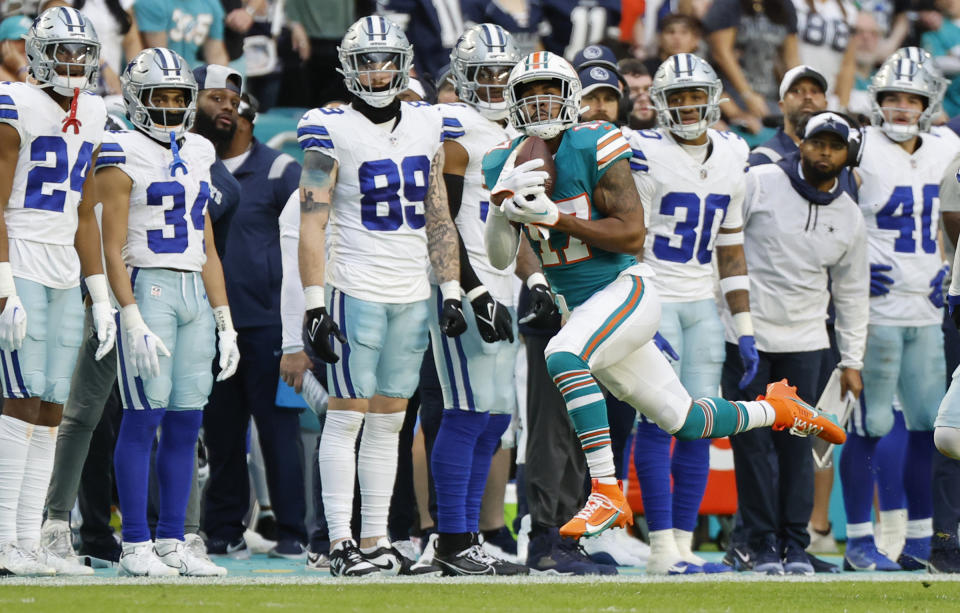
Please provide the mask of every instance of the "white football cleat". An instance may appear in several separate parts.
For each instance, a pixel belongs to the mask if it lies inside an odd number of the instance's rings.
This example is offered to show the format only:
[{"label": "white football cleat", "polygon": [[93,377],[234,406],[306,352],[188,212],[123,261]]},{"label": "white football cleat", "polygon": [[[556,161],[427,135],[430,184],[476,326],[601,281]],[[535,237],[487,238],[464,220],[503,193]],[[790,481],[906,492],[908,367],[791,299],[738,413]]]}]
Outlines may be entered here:
[{"label": "white football cleat", "polygon": [[213,564],[213,563],[207,551],[206,545],[202,537],[198,534],[191,533],[184,536],[184,548],[195,558],[200,559]]},{"label": "white football cleat", "polygon": [[51,552],[64,559],[75,557],[75,553],[72,543],[72,531],[68,521],[60,520],[47,519],[43,524],[41,532],[41,547],[46,549]]},{"label": "white football cleat", "polygon": [[621,547],[630,553],[633,558],[641,561],[641,565],[646,562],[650,554],[650,545],[632,535],[630,529],[618,528],[607,530],[613,535]]},{"label": "white football cleat", "polygon": [[228,572],[226,568],[216,565],[211,561],[193,554],[192,549],[188,549],[183,541],[176,539],[157,539],[154,550],[160,561],[172,570],[176,570],[181,576],[204,577],[226,576]]},{"label": "white football cleat", "polygon": [[46,576],[52,576],[56,574],[56,569],[43,563],[32,553],[24,550],[11,542],[0,546],[0,575],[11,575],[31,577]]},{"label": "white football cleat", "polygon": [[148,576],[152,577],[169,576],[176,576],[180,574],[178,568],[172,568],[159,559],[150,540],[139,543],[122,543],[122,553],[118,565],[118,576]]},{"label": "white football cleat", "polygon": [[642,566],[646,561],[637,558],[621,545],[619,540],[614,534],[615,530],[611,529],[592,537],[579,539],[580,544],[592,560],[596,557],[600,563],[608,563],[601,557],[605,554],[618,566]]},{"label": "white football cleat", "polygon": [[79,559],[74,555],[65,558],[58,555],[45,547],[42,546],[33,552],[38,562],[46,566],[53,568],[58,576],[91,576],[95,574],[94,569],[81,563]]}]

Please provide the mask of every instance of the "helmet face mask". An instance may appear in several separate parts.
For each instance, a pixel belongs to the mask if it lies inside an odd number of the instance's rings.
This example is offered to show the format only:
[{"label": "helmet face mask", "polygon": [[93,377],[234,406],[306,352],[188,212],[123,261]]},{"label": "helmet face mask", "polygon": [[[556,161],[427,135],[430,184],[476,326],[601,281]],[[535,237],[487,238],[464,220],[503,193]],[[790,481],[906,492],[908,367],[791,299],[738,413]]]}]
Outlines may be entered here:
[{"label": "helmet face mask", "polygon": [[341,67],[337,69],[344,77],[345,85],[350,92],[371,106],[379,108],[388,106],[399,94],[408,88],[409,74],[413,59],[413,50],[405,35],[396,24],[380,16],[363,17],[348,29],[338,50]]},{"label": "helmet face mask", "polygon": [[[177,54],[167,49],[151,48],[143,51],[130,62],[121,76],[122,90],[129,120],[139,129],[156,140],[163,142],[169,141],[171,133],[178,139],[192,127],[196,113],[197,84],[185,60]],[[181,95],[183,100],[177,100]]]},{"label": "helmet face mask", "polygon": [[460,101],[473,107],[485,117],[492,120],[500,120],[506,118],[508,114],[505,90],[511,70],[519,60],[520,56],[509,33],[501,27],[493,24],[480,24],[468,28],[461,36],[451,53],[451,73],[455,90]]},{"label": "helmet face mask", "polygon": [[529,136],[535,136],[549,140],[577,123],[580,111],[581,95],[581,85],[578,77],[572,66],[564,59],[549,52],[535,52],[523,59],[511,70],[506,89],[506,96],[510,122],[517,130]]},{"label": "helmet face mask", "polygon": [[[935,116],[940,110],[943,90],[942,81],[926,67],[927,62],[921,64],[905,58],[899,58],[895,55],[886,61],[874,76],[868,89],[871,102],[871,123],[881,129],[887,137],[896,142],[905,142],[924,132],[928,132]],[[897,92],[914,95],[921,98],[924,102],[922,110],[906,107],[880,106],[887,94]],[[904,123],[897,123],[893,118],[906,115],[908,120]]]},{"label": "helmet face mask", "polygon": [[[679,54],[670,57],[661,64],[654,77],[650,92],[652,102],[657,111],[659,125],[683,140],[696,140],[720,118],[719,104],[722,91],[722,85],[713,68],[704,60],[693,54]],[[673,94],[690,90],[702,91],[705,95],[703,104],[687,104],[679,106],[671,106],[669,102]],[[694,109],[699,110],[699,121],[684,124],[682,117],[683,112]]]},{"label": "helmet face mask", "polygon": [[93,25],[80,13],[72,8],[54,7],[45,11],[36,19],[25,37],[25,50],[31,73],[41,87],[50,87],[59,95],[72,96],[77,89],[85,91],[95,89],[98,80],[100,43]]}]

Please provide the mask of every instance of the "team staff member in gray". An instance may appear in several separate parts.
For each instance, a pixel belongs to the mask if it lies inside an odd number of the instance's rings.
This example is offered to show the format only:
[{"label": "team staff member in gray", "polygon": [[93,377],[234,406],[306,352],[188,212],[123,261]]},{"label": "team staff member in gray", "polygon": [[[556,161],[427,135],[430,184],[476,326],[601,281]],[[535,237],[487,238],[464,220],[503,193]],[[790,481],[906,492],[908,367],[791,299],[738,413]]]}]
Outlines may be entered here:
[{"label": "team staff member in gray", "polygon": [[[728,311],[724,313],[727,327],[727,354],[722,377],[723,396],[732,399],[755,398],[768,382],[789,376],[802,398],[815,398],[822,350],[829,346],[826,325],[827,304],[832,296],[836,312],[835,328],[841,357],[843,389],[858,396],[863,386],[860,377],[867,329],[869,277],[865,223],[857,205],[837,179],[850,158],[849,143],[854,130],[841,116],[826,111],[810,117],[798,151],[777,163],[751,168],[747,176],[747,193],[744,204],[744,247],[749,275],[750,305],[760,359],[757,375],[744,391],[737,388],[743,369]],[[748,432],[732,437],[739,503],[748,544],[754,556],[754,571],[770,574],[814,574],[804,550],[810,541],[806,528],[813,504],[813,464],[810,439],[768,430]],[[779,471],[756,458],[765,458],[769,450],[775,450]]]},{"label": "team staff member in gray", "polygon": [[299,413],[277,407],[274,401],[280,369],[281,345],[280,293],[282,273],[278,216],[299,183],[301,166],[290,156],[270,148],[252,137],[257,101],[245,93],[240,106],[237,132],[223,158],[243,189],[240,203],[231,225],[226,256],[223,263],[228,295],[242,353],[236,379],[216,383],[204,413],[204,439],[208,453],[210,477],[206,493],[203,524],[209,553],[249,557],[243,537],[245,516],[249,505],[249,482],[246,455],[247,429],[251,415],[255,419],[266,466],[269,492],[277,520],[278,544],[270,553],[275,556],[305,559],[305,514],[304,469],[298,445],[290,443],[299,440]]},{"label": "team staff member in gray", "polygon": [[[116,562],[121,552],[109,526],[112,493],[113,441],[117,438],[114,424],[119,424],[120,398],[115,392],[117,363],[114,350],[97,362],[95,356],[99,343],[93,328],[91,312],[87,306],[85,341],[80,350],[58,435],[53,471],[46,499],[47,517],[42,530],[42,543],[61,557],[72,560],[73,554],[69,516],[80,491],[80,504],[84,519],[81,553]],[[237,122],[237,106],[242,85],[241,74],[226,66],[210,65],[197,68],[194,73],[198,84],[197,118],[191,130],[210,140],[217,150],[218,158],[211,168],[211,193],[208,210],[212,222],[218,256],[224,257],[229,225],[239,201],[241,187],[219,159],[225,145],[229,145]],[[204,551],[203,543],[196,534],[198,527],[197,486],[195,478],[185,528],[187,546],[194,546],[197,554]],[[99,157],[109,159],[111,153],[105,148]],[[102,417],[103,423],[92,440]]]}]

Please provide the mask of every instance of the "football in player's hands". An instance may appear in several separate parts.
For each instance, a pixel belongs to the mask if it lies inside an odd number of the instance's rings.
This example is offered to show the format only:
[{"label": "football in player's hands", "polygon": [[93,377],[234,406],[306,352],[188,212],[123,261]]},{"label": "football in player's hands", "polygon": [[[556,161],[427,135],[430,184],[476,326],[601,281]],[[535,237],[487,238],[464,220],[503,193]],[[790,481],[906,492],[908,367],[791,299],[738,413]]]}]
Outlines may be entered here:
[{"label": "football in player's hands", "polygon": [[462,310],[462,304],[460,300],[451,299],[447,299],[443,301],[441,313],[439,319],[439,326],[442,333],[449,337],[455,337],[460,335],[467,330],[466,320]]},{"label": "football in player's hands", "polygon": [[548,197],[552,197],[554,187],[556,183],[557,173],[556,165],[552,154],[546,142],[541,138],[534,136],[530,136],[518,145],[514,166],[515,167],[534,159],[542,160],[543,164],[538,170],[545,172],[549,175],[544,184],[545,193]]},{"label": "football in player's hands", "polygon": [[331,334],[342,344],[347,344],[347,339],[333,319],[327,312],[325,306],[307,310],[306,332],[308,340],[317,357],[326,362],[332,364],[336,363],[340,360],[332,348]]}]

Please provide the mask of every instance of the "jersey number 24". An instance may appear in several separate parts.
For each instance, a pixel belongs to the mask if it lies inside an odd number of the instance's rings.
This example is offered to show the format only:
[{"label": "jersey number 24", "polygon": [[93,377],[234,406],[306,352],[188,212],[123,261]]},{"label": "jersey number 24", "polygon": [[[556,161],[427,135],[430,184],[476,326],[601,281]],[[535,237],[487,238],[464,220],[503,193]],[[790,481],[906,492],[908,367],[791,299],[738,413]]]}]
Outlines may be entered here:
[{"label": "jersey number 24", "polygon": [[44,186],[52,184],[60,186],[69,179],[69,189],[78,193],[82,193],[84,182],[90,167],[93,150],[93,143],[83,142],[77,154],[77,159],[71,171],[68,167],[69,163],[66,140],[58,136],[39,136],[31,143],[30,158],[32,162],[46,162],[52,153],[54,166],[35,166],[28,172],[23,207],[63,213],[66,199],[66,189],[48,189],[45,194]]}]

